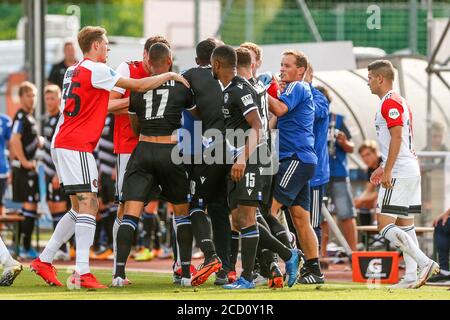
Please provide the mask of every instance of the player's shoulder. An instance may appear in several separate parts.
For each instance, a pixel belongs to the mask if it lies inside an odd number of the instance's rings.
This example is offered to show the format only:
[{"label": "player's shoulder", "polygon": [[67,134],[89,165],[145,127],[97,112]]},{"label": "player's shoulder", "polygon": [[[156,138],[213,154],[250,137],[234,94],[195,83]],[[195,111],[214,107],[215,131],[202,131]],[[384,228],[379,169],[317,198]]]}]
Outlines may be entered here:
[{"label": "player's shoulder", "polygon": [[394,91],[391,91],[384,97],[381,104],[383,110],[384,109],[395,107],[399,107],[403,108],[403,99],[400,94]]},{"label": "player's shoulder", "polygon": [[25,119],[27,114],[26,113],[23,109],[19,109],[16,113],[14,119],[16,120],[20,120]]},{"label": "player's shoulder", "polygon": [[288,83],[283,93],[283,95],[289,95],[301,92],[303,92],[306,88],[302,81],[294,81],[289,83]]}]

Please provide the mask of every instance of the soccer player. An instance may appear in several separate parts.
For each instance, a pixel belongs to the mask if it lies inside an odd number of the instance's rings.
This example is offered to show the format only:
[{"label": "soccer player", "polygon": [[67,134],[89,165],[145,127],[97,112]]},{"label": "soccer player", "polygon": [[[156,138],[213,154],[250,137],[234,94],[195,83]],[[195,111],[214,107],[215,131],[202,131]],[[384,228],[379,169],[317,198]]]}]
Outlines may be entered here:
[{"label": "soccer player", "polygon": [[10,153],[12,168],[13,202],[23,202],[22,213],[25,219],[21,224],[21,231],[23,247],[20,254],[21,258],[37,258],[37,253],[31,246],[31,241],[35,223],[37,216],[37,204],[39,200],[39,192],[38,175],[36,169],[36,162],[35,157],[37,150],[40,146],[40,138],[37,130],[36,121],[33,115],[36,99],[37,90],[33,83],[27,82],[23,82],[19,88],[19,94],[21,106],[14,119],[12,135],[10,143]]},{"label": "soccer player", "polygon": [[[224,45],[216,48],[213,52],[211,59],[214,77],[220,80],[224,88],[223,93],[224,104],[223,109],[225,120],[227,145],[229,146],[233,163],[229,173],[228,188],[228,202],[232,215],[233,223],[240,232],[241,236],[241,253],[243,270],[241,276],[233,283],[222,286],[227,289],[249,289],[256,288],[253,279],[253,272],[257,247],[259,240],[259,232],[256,220],[256,210],[261,202],[266,202],[268,194],[264,188],[267,178],[262,172],[265,164],[262,162],[268,160],[268,154],[267,137],[264,132],[258,106],[255,102],[257,98],[257,94],[250,83],[245,79],[236,75],[237,57],[235,50],[231,47]],[[292,251],[292,259],[286,264],[290,287],[296,282],[299,260],[298,251]]]},{"label": "soccer player", "polygon": [[[45,122],[43,127],[44,147],[44,159],[43,157],[46,185],[47,187],[46,194],[48,206],[53,220],[53,228],[55,229],[58,223],[68,210],[67,205],[68,198],[61,187],[51,155],[51,144],[60,114],[59,107],[60,106],[61,92],[60,88],[56,85],[47,85],[44,90],[44,99],[47,113]],[[66,243],[64,243],[55,255],[55,260],[70,260],[70,258]]]},{"label": "soccer player", "polygon": [[[226,199],[226,165],[222,162],[211,164],[204,163],[202,156],[202,163],[193,163],[191,174],[191,203],[190,207],[191,219],[193,228],[200,228],[208,241],[198,244],[203,252],[207,252],[212,240],[223,267],[216,275],[215,285],[223,285],[228,283],[228,274],[231,269],[229,256],[231,236],[231,228]],[[223,102],[222,91],[218,80],[213,78],[210,58],[213,51],[219,44],[215,39],[207,39],[199,43],[196,47],[196,62],[198,66],[185,71],[183,75],[191,85],[202,126],[202,136],[210,130],[224,132],[225,128],[222,106]],[[218,146],[223,146],[224,141],[215,137],[204,137],[205,143],[203,154],[211,154],[211,150]],[[212,228],[212,235],[205,213],[206,209],[211,220]],[[196,148],[196,143],[194,140],[194,148]],[[194,224],[195,219],[199,222]]]},{"label": "soccer player", "polygon": [[[3,198],[5,190],[7,186],[9,167],[6,151],[7,143],[11,136],[11,120],[6,114],[0,114],[0,153],[1,151],[0,160],[0,204],[1,208],[0,215],[3,215]],[[0,286],[11,286],[16,278],[23,269],[22,265],[17,261],[13,259],[2,239],[0,237],[0,263],[3,267],[3,272],[0,278]]]},{"label": "soccer player", "polygon": [[309,181],[314,175],[317,164],[317,158],[314,148],[314,136],[313,132],[314,118],[314,106],[313,97],[309,85],[302,80],[307,69],[308,62],[307,57],[301,52],[293,50],[283,52],[281,64],[281,80],[287,84],[283,92],[277,100],[269,95],[269,110],[278,117],[277,127],[279,136],[279,148],[280,166],[277,175],[271,214],[275,215],[282,206],[286,206],[289,211],[299,238],[300,243],[307,259],[305,265],[307,272],[302,276],[314,279],[313,283],[324,283],[324,277],[320,269],[318,249],[318,239],[310,223],[310,186]]},{"label": "soccer player", "polygon": [[[125,171],[130,157],[138,142],[138,138],[134,133],[130,123],[128,112],[130,91],[119,87],[114,87],[110,94],[110,99],[108,111],[115,115],[114,138],[114,153],[117,154],[116,173],[116,189],[115,194],[116,200],[119,204],[116,219],[113,226],[113,246],[114,258],[113,275],[115,271],[117,251],[117,233],[120,226],[123,215],[123,204],[121,197]],[[163,36],[153,36],[146,40],[143,51],[143,57],[142,61],[133,61],[123,62],[117,67],[116,71],[121,75],[125,77],[129,77],[135,79],[139,79],[150,76],[151,70],[150,71],[151,64],[149,58],[149,50],[152,44],[160,42],[165,44],[170,48],[169,42]],[[124,279],[124,284],[130,284],[129,279]]]},{"label": "soccer player", "polygon": [[[206,281],[210,274],[220,269],[221,263],[213,249],[209,258],[205,253],[205,263],[192,279],[190,271],[192,243],[192,228],[198,243],[203,243],[202,234],[198,234],[191,224],[188,199],[189,191],[189,180],[183,163],[177,164],[171,156],[178,155],[177,137],[173,134],[181,127],[181,114],[184,109],[194,110],[195,106],[191,90],[174,81],[168,81],[157,88],[144,93],[132,93],[130,99],[130,121],[135,133],[139,135],[139,142],[132,155],[125,174],[123,189],[123,199],[125,203],[123,220],[119,228],[117,239],[118,249],[115,275],[112,284],[114,286],[122,286],[125,278],[125,266],[131,247],[133,235],[145,204],[149,202],[157,189],[161,189],[161,195],[173,205],[175,216],[177,241],[182,272],[181,286],[196,286]],[[164,43],[155,43],[150,48],[149,53],[152,74],[160,74],[172,69],[172,55],[170,50]]]},{"label": "soccer player", "polygon": [[[261,212],[260,208],[257,212],[257,217],[258,227],[260,235],[259,244],[260,257],[268,268],[268,286],[275,288],[283,288],[283,277],[277,262],[275,252],[286,262],[292,258],[296,259],[290,247],[286,246],[272,235],[268,223]],[[253,87],[256,93],[256,103],[262,123],[262,128],[265,137],[269,137],[269,125],[267,93],[262,83],[253,77],[252,68],[255,64],[255,59],[249,50],[243,47],[239,47],[236,51],[237,57],[237,74],[248,81]],[[265,186],[266,190],[265,193],[270,194],[272,176],[267,173]],[[266,198],[264,202],[261,202],[260,207],[269,208],[270,199]],[[303,264],[302,260],[299,264]]]},{"label": "soccer player", "polygon": [[405,277],[397,284],[390,287],[408,289],[419,288],[434,274],[439,272],[439,265],[424,254],[419,248],[414,226],[414,214],[421,214],[421,183],[420,168],[413,144],[413,134],[412,111],[403,97],[393,90],[394,68],[389,60],[377,60],[368,65],[368,84],[371,92],[380,98],[380,102],[376,112],[375,123],[377,138],[383,162],[373,173],[371,177],[371,182],[377,185],[381,184],[378,196],[377,211],[378,230],[380,234],[403,252],[406,266]]},{"label": "soccer player", "polygon": [[92,153],[98,142],[104,125],[108,107],[109,92],[116,86],[141,91],[145,91],[156,87],[170,80],[182,81],[188,87],[188,83],[180,75],[173,73],[166,73],[152,78],[134,79],[123,77],[110,68],[106,66],[107,54],[109,50],[106,30],[100,27],[86,26],[78,34],[78,41],[84,56],[83,60],[68,69],[65,76],[63,86],[64,90],[61,102],[61,114],[52,143],[52,155],[59,180],[62,182],[65,192],[70,195],[72,207],[59,222],[50,240],[41,255],[31,263],[31,269],[51,285],[63,286],[56,276],[56,270],[52,264],[56,250],[75,233],[76,243],[76,269],[71,278],[71,283],[86,288],[106,288],[90,273],[89,262],[89,249],[93,242],[95,232],[98,207],[97,193],[98,189],[98,173],[96,163]]}]

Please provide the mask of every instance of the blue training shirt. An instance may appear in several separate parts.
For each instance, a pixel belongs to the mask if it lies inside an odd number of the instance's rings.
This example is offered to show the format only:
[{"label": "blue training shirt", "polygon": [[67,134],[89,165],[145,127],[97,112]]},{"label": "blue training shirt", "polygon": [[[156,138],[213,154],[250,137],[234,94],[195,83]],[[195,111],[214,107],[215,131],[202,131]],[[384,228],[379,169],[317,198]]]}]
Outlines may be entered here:
[{"label": "blue training shirt", "polygon": [[[349,176],[349,173],[347,159],[347,154],[334,140],[333,142],[331,142],[335,144],[335,155],[330,157],[329,161],[330,165],[330,176],[336,178],[345,178]],[[347,136],[347,139],[351,140],[351,135],[348,129],[345,124],[344,119],[345,119],[343,115],[330,113],[330,122],[329,126],[341,131]]]},{"label": "blue training shirt", "polygon": [[313,131],[314,117],[314,108],[313,97],[309,85],[302,81],[295,81],[288,84],[279,99],[286,104],[288,108],[288,112],[282,116],[278,118],[277,127],[279,131],[279,146],[280,160],[296,155],[302,162],[310,164],[317,164],[317,157],[314,148],[314,135]]},{"label": "blue training shirt", "polygon": [[314,177],[311,179],[310,183],[311,187],[319,186],[328,183],[330,177],[328,148],[327,141],[328,137],[329,115],[329,107],[330,105],[328,99],[324,96],[322,92],[317,89],[310,84],[311,92],[312,92],[315,110],[313,133],[315,138],[314,147],[318,160]]},{"label": "blue training shirt", "polygon": [[12,131],[12,123],[11,118],[4,114],[0,114],[0,178],[6,178],[9,170],[9,164],[6,152],[6,142],[10,140]]}]

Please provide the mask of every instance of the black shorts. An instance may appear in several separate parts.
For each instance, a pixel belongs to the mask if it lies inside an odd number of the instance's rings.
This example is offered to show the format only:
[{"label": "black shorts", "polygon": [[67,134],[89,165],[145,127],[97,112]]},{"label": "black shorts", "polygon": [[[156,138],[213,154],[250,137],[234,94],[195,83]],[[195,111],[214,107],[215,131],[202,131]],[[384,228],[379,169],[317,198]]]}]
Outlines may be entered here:
[{"label": "black shorts", "polygon": [[39,202],[40,198],[39,189],[39,184],[38,173],[33,170],[28,170],[21,168],[15,168],[15,166],[12,170],[12,180],[13,202],[26,202],[35,203]]},{"label": "black shorts", "polygon": [[189,181],[187,172],[183,164],[175,164],[171,158],[172,149],[178,145],[154,143],[140,141],[133,152],[127,166],[123,184],[122,195],[122,201],[140,201],[147,203],[156,198],[160,189],[161,196],[169,202],[175,204],[187,203],[189,194]]},{"label": "black shorts", "polygon": [[59,202],[68,201],[69,199],[68,195],[64,192],[64,188],[60,185],[57,189],[53,188],[52,179],[54,178],[47,175],[46,174],[45,180],[46,178],[46,200],[48,201],[55,202]]},{"label": "black shorts", "polygon": [[3,206],[4,204],[4,196],[7,186],[8,182],[8,178],[0,178],[0,206]]},{"label": "black shorts", "polygon": [[99,191],[98,194],[99,196],[102,200],[103,204],[107,204],[112,203],[115,201],[115,183],[112,179],[112,176],[108,174],[102,173],[101,172],[100,177]]},{"label": "black shorts", "polygon": [[230,210],[237,208],[237,204],[242,205],[258,207],[269,204],[270,196],[272,175],[268,174],[270,171],[271,164],[264,164],[259,159],[255,159],[254,156],[258,151],[260,154],[268,152],[266,144],[258,148],[247,163],[244,175],[238,182],[231,181],[231,170],[232,166],[229,166],[228,180],[227,184],[228,204]]},{"label": "black shorts", "polygon": [[222,203],[225,201],[227,193],[227,166],[223,164],[194,164],[190,174],[190,204],[191,208],[206,208],[209,203],[213,202],[218,203]]}]

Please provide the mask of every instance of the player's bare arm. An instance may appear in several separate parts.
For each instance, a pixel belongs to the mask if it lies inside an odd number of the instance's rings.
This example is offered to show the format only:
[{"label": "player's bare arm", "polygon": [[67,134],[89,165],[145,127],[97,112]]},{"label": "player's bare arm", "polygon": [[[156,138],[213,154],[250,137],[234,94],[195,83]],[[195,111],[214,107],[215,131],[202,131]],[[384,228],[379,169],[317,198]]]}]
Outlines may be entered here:
[{"label": "player's bare arm", "polygon": [[27,159],[23,151],[23,146],[21,140],[21,134],[17,133],[14,133],[11,137],[10,143],[10,147],[12,155],[19,160],[22,167],[26,169],[34,169],[35,167],[35,163],[31,161],[27,160]]},{"label": "player's bare arm", "polygon": [[188,82],[182,75],[172,72],[169,72],[150,77],[139,79],[126,78],[122,77],[117,81],[116,86],[126,89],[141,92],[145,92],[150,90],[155,89],[168,81],[173,80],[181,83],[188,88],[190,87]]},{"label": "player's bare arm", "polygon": [[268,97],[269,101],[269,111],[273,113],[276,117],[280,117],[287,113],[288,112],[288,108],[286,104],[279,100],[274,98],[269,95]]},{"label": "player's bare arm", "polygon": [[128,110],[129,104],[129,99],[128,97],[124,98],[121,98],[124,96],[120,93],[115,91],[111,91],[109,99],[108,108],[108,112],[115,114],[126,114]]},{"label": "player's bare arm", "polygon": [[339,146],[347,153],[353,153],[355,145],[354,142],[348,139],[344,132],[340,131],[339,131],[336,137],[336,141]]},{"label": "player's bare arm", "polygon": [[384,169],[383,175],[381,179],[381,183],[383,187],[388,189],[392,188],[392,170],[399,153],[402,141],[402,126],[393,126],[389,130],[391,137],[388,155]]},{"label": "player's bare arm", "polygon": [[140,129],[138,117],[136,114],[129,114],[130,123],[134,133],[138,138],[140,134]]},{"label": "player's bare arm", "polygon": [[256,149],[259,142],[263,135],[263,129],[261,119],[257,110],[255,110],[250,112],[245,116],[246,120],[251,127],[250,132],[247,139],[244,150],[237,159],[231,170],[231,176],[232,180],[237,182],[243,177],[245,170],[246,166],[246,162]]}]

